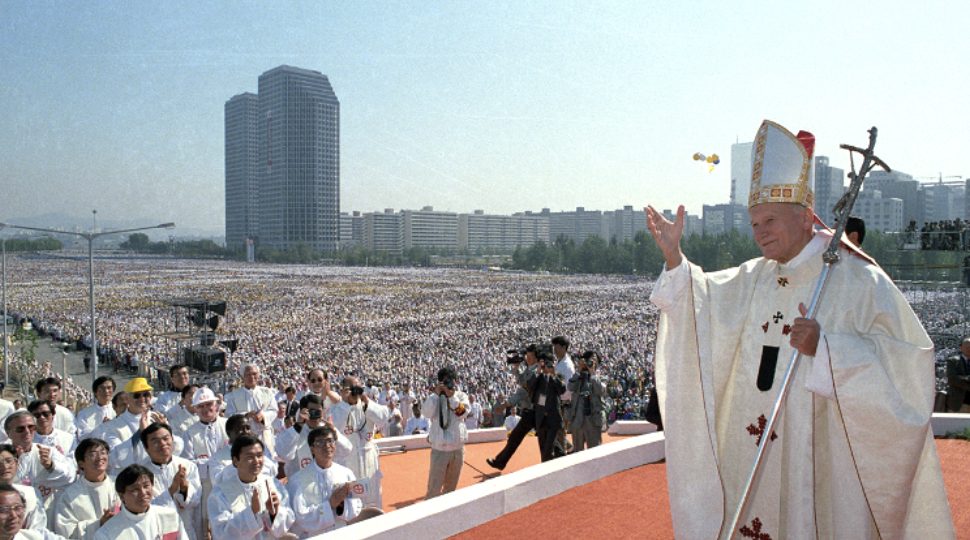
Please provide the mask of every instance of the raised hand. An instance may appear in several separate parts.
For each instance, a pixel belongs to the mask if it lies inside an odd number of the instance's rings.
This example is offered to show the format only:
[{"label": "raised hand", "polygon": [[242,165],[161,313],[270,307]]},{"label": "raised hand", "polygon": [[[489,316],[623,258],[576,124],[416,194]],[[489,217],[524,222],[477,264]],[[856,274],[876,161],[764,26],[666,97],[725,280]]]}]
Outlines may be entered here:
[{"label": "raised hand", "polygon": [[684,228],[685,214],[684,205],[679,205],[674,223],[667,219],[651,206],[645,207],[647,226],[657,245],[663,254],[666,262],[667,269],[673,269],[681,264],[683,257],[680,247],[680,243]]},{"label": "raised hand", "polygon": [[258,516],[261,510],[260,498],[259,494],[259,490],[254,488],[252,497],[251,502],[251,510],[253,511],[254,515]]},{"label": "raised hand", "polygon": [[53,467],[53,461],[50,448],[42,445],[38,445],[39,456],[40,462],[46,470],[51,470]]},{"label": "raised hand", "polygon": [[329,501],[331,508],[335,508],[341,504],[347,497],[349,493],[351,483],[344,483],[338,487],[333,490]]},{"label": "raised hand", "polygon": [[807,309],[803,303],[799,303],[799,307],[800,317],[794,319],[791,329],[790,338],[790,343],[792,347],[807,356],[815,356],[820,336],[820,325],[816,320],[804,318],[807,314]]},{"label": "raised hand", "polygon": [[103,526],[109,519],[115,515],[115,514],[112,508],[106,508],[103,513],[100,519],[100,525]]}]

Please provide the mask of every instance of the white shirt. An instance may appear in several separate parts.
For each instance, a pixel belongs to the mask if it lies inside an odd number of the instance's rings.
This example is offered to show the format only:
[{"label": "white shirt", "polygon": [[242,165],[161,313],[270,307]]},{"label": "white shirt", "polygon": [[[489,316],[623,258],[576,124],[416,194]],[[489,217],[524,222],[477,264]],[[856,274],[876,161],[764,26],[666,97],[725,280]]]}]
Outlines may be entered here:
[{"label": "white shirt", "polygon": [[[429,441],[433,450],[450,451],[461,449],[467,439],[467,429],[464,423],[464,419],[468,412],[469,404],[468,397],[464,392],[456,390],[452,396],[446,400],[447,410],[438,411],[442,404],[439,395],[432,394],[426,398],[422,406],[422,415],[430,420],[431,426],[429,433]],[[442,415],[445,421],[446,425],[442,427],[441,422]]]},{"label": "white shirt", "polygon": [[122,505],[120,511],[106,522],[94,535],[94,540],[180,540],[188,538],[185,527],[177,513],[172,509],[152,506],[143,514],[134,514]]},{"label": "white shirt", "polygon": [[358,515],[363,506],[361,499],[349,492],[343,503],[343,512],[339,515],[335,515],[335,510],[330,507],[330,498],[335,486],[354,481],[355,477],[351,470],[334,462],[326,469],[322,469],[315,461],[297,473],[288,483],[291,505],[295,515],[295,521],[292,532],[304,538],[326,532],[336,527],[341,527]]},{"label": "white shirt", "polygon": [[45,505],[51,500],[54,493],[71,484],[75,478],[76,470],[73,460],[69,460],[55,449],[51,449],[51,458],[54,465],[50,471],[44,468],[40,461],[39,452],[39,445],[33,444],[30,451],[21,455],[18,460],[18,469],[14,481],[20,484],[37,487],[45,501]]},{"label": "white shirt", "polygon": [[477,401],[470,404],[469,411],[465,419],[466,429],[477,429],[479,426],[483,418],[483,410],[481,404]]},{"label": "white shirt", "polygon": [[155,401],[153,409],[169,417],[169,411],[174,407],[179,406],[182,398],[181,391],[165,391],[160,394]]},{"label": "white shirt", "polygon": [[[191,540],[196,540],[196,531],[192,526],[195,512],[201,501],[201,483],[198,469],[195,464],[188,460],[174,455],[167,464],[156,464],[149,460],[141,464],[154,474],[154,481],[152,506],[164,507],[176,510],[181,518]],[[168,490],[175,476],[178,472],[180,466],[186,469],[186,478],[189,485],[185,495],[178,491],[172,496]]]},{"label": "white shirt", "polygon": [[76,441],[72,435],[55,427],[50,434],[45,435],[35,432],[33,442],[46,446],[52,447],[70,460],[74,461],[73,451],[76,445]]},{"label": "white shirt", "polygon": [[[233,465],[231,457],[231,445],[227,445],[220,449],[210,458],[207,464],[210,482],[214,486],[221,482],[224,475],[234,476],[238,476],[236,467]],[[275,477],[277,473],[277,463],[269,453],[269,452],[264,446],[264,455],[263,474],[271,477]]]},{"label": "white shirt", "polygon": [[60,429],[74,436],[76,435],[76,428],[74,424],[75,419],[73,413],[66,407],[57,403],[55,406],[54,427]]},{"label": "white shirt", "polygon": [[[294,521],[294,515],[289,503],[289,494],[276,479],[262,474],[252,483],[243,483],[236,474],[226,477],[214,487],[208,501],[208,515],[213,539],[228,539],[237,540],[278,538],[288,531]],[[267,486],[279,494],[280,503],[275,519],[271,521],[265,503],[271,498]],[[252,510],[251,503],[254,490],[258,492],[261,511],[256,515]]]},{"label": "white shirt", "polygon": [[516,426],[520,420],[521,417],[517,415],[510,415],[506,417],[504,422],[504,426],[507,431],[512,431]]},{"label": "white shirt", "polygon": [[413,417],[407,420],[404,432],[404,435],[412,435],[416,429],[420,430],[424,433],[427,433],[430,427],[430,424],[427,418],[422,416],[423,417]]},{"label": "white shirt", "polygon": [[76,481],[65,489],[56,503],[54,513],[54,527],[56,533],[69,538],[92,539],[94,535],[100,528],[100,519],[106,509],[120,509],[120,499],[114,488],[114,479],[107,475],[104,481],[95,483],[88,481],[81,474]]},{"label": "white shirt", "polygon": [[102,406],[95,403],[79,411],[74,421],[77,431],[77,439],[82,440],[85,438],[91,437],[95,429],[105,423],[115,418],[116,414],[110,400],[107,405]]},{"label": "white shirt", "polygon": [[[291,477],[302,469],[307,467],[314,460],[308,442],[308,437],[312,428],[305,424],[298,433],[293,425],[277,437],[277,453],[279,460],[284,463],[284,470],[287,477]],[[343,434],[338,432],[334,459],[346,459],[353,450],[351,442]]]},{"label": "white shirt", "polygon": [[186,447],[184,455],[198,466],[200,478],[204,480],[209,479],[208,462],[218,451],[229,446],[229,439],[225,429],[226,419],[218,416],[212,423],[206,424],[200,421],[192,425],[185,434]]},{"label": "white shirt", "polygon": [[[564,382],[570,380],[575,373],[575,366],[569,354],[565,353],[562,359],[557,362],[555,369],[556,374],[560,376]],[[572,392],[566,390],[561,396],[561,401],[564,402],[571,401]]]}]

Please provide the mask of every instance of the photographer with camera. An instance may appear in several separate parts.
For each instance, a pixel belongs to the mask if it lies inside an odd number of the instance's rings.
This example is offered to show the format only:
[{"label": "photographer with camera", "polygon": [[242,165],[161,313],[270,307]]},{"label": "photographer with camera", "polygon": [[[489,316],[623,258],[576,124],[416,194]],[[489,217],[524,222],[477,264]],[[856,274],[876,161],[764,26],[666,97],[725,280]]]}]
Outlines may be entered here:
[{"label": "photographer with camera", "polygon": [[605,423],[604,400],[606,393],[606,387],[603,381],[594,373],[599,363],[599,355],[592,351],[586,351],[582,356],[579,363],[580,369],[572,376],[567,385],[568,390],[572,392],[572,399],[568,414],[572,434],[573,452],[597,446],[601,443],[602,429]]},{"label": "photographer with camera", "polygon": [[510,366],[520,386],[510,398],[509,402],[502,404],[502,408],[512,405],[517,406],[521,416],[517,424],[510,432],[506,444],[496,457],[485,459],[488,465],[499,470],[503,470],[527,434],[535,428],[535,416],[531,396],[526,385],[535,372],[539,363],[537,346],[533,344],[522,350],[508,350],[506,361]]},{"label": "photographer with camera", "polygon": [[[299,400],[299,411],[292,426],[280,433],[276,439],[276,448],[279,460],[283,462],[285,475],[290,478],[309,465],[313,460],[312,450],[308,441],[308,436],[311,431],[327,424],[325,400],[316,394],[308,393]],[[334,452],[334,459],[341,460],[352,452],[352,446],[350,442],[343,434],[338,432]]]},{"label": "photographer with camera", "polygon": [[529,390],[535,415],[535,426],[542,463],[565,454],[565,450],[559,443],[559,434],[563,427],[563,419],[560,398],[567,391],[564,382],[556,372],[556,362],[551,355],[545,352],[540,352],[539,359],[541,367],[537,370],[529,370],[525,386]]},{"label": "photographer with camera", "polygon": [[464,421],[470,406],[468,395],[457,388],[457,374],[453,367],[443,367],[437,373],[437,383],[423,403],[422,414],[430,420],[429,440],[431,447],[430,467],[426,500],[456,490],[464,458],[464,445],[467,438],[467,431]]},{"label": "photographer with camera", "polygon": [[376,427],[389,419],[390,413],[387,408],[370,399],[367,393],[357,377],[347,376],[341,382],[340,393],[342,400],[329,409],[334,427],[350,441],[352,449],[349,455],[343,459],[338,455],[336,461],[351,470],[359,481],[367,486],[362,498],[364,506],[382,507],[381,494],[381,480],[382,474],[379,467],[379,450],[373,439]]}]

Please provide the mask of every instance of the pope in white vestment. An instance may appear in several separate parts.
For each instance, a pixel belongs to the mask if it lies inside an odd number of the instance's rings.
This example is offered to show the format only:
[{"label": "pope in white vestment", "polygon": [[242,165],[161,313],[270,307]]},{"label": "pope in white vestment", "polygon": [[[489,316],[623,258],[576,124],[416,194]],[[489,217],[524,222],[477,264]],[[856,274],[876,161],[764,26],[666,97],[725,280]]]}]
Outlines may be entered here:
[{"label": "pope in white vestment", "polygon": [[[832,234],[812,231],[811,193],[805,181],[812,149],[803,131],[797,138],[776,124],[764,122],[754,146],[753,182],[750,210],[755,239],[765,256],[727,270],[707,274],[684,259],[678,248],[683,225],[683,206],[673,224],[648,207],[648,225],[669,266],[658,282],[651,298],[661,311],[657,345],[657,386],[664,422],[671,511],[677,538],[753,537],[772,538],[953,538],[952,524],[929,421],[935,392],[933,345],[903,296],[878,266],[843,250],[840,261],[832,270],[814,321],[803,316],[823,266],[822,254]],[[725,531],[740,500],[760,442],[765,435],[771,438],[750,501],[735,531]],[[778,424],[770,435],[763,432],[792,355],[796,349],[803,354]],[[787,141],[788,148],[776,156],[772,148]],[[792,155],[800,160],[793,168],[782,163]]]}]

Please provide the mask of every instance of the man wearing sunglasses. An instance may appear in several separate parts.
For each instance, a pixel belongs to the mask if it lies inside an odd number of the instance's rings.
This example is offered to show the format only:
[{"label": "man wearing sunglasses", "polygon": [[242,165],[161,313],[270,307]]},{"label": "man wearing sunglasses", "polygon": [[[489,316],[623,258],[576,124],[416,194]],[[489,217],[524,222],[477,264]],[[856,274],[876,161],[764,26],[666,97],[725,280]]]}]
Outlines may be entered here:
[{"label": "man wearing sunglasses", "polygon": [[[124,390],[128,397],[126,410],[104,426],[103,438],[111,449],[110,461],[111,474],[119,474],[127,465],[144,463],[148,458],[146,451],[140,440],[140,433],[154,422],[167,423],[165,416],[152,410],[153,390],[145,378],[138,377],[128,382]],[[180,436],[174,436],[174,454],[181,455],[185,443]]]},{"label": "man wearing sunglasses", "polygon": [[18,454],[18,468],[15,479],[16,483],[36,487],[44,500],[45,512],[49,512],[53,504],[55,492],[68,486],[75,479],[76,469],[73,462],[51,447],[34,443],[33,439],[37,429],[35,417],[25,409],[13,413],[4,421],[4,428]]},{"label": "man wearing sunglasses", "polygon": [[331,387],[326,372],[320,368],[314,368],[309,371],[306,376],[307,384],[307,390],[301,392],[297,399],[299,400],[304,396],[312,394],[318,396],[321,400],[326,411],[333,404],[339,403],[341,400],[340,394],[334,391]]},{"label": "man wearing sunglasses", "polygon": [[36,431],[34,435],[34,442],[46,446],[52,447],[66,457],[70,457],[76,445],[74,437],[70,434],[54,427],[54,405],[46,400],[35,400],[28,405],[27,410],[34,416],[36,423]]}]

